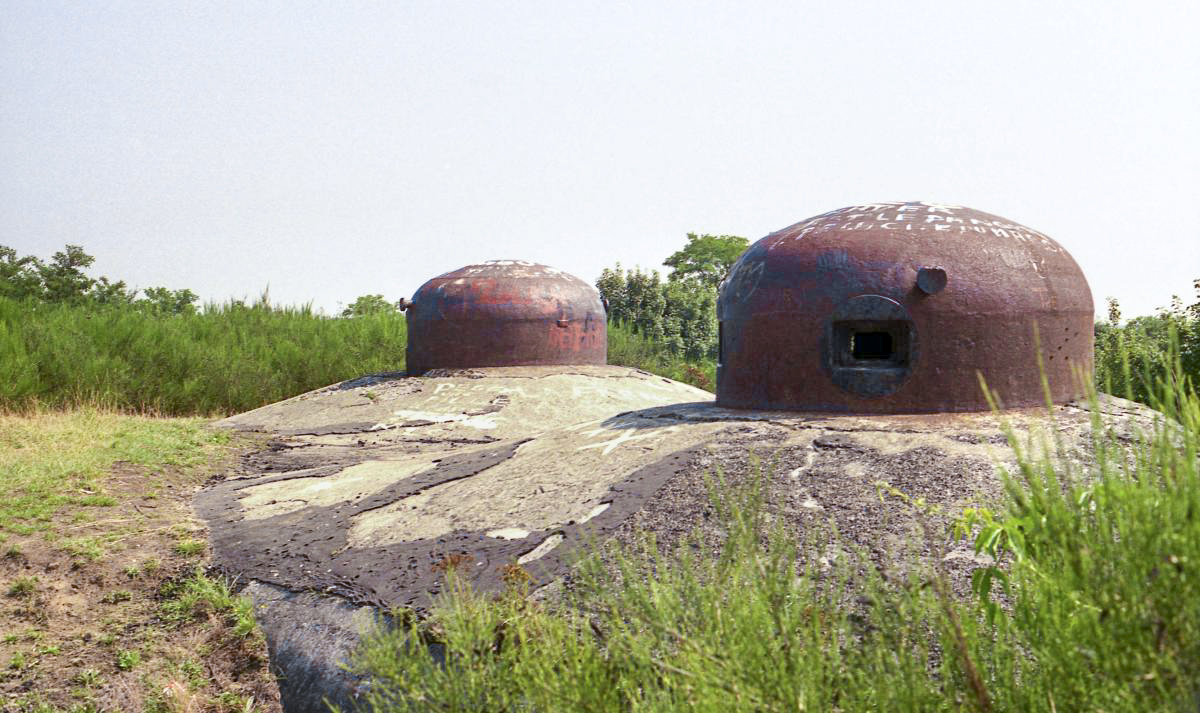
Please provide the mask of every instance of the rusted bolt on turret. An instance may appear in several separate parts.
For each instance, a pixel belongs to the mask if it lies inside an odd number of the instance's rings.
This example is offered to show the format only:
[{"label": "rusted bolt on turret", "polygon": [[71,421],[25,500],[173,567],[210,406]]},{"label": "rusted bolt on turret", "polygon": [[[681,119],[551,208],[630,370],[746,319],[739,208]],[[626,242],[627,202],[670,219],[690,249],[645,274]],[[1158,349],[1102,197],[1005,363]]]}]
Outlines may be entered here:
[{"label": "rusted bolt on turret", "polygon": [[941,291],[946,287],[948,279],[945,269],[937,267],[923,267],[918,270],[917,277],[917,287],[927,294],[935,294]]}]

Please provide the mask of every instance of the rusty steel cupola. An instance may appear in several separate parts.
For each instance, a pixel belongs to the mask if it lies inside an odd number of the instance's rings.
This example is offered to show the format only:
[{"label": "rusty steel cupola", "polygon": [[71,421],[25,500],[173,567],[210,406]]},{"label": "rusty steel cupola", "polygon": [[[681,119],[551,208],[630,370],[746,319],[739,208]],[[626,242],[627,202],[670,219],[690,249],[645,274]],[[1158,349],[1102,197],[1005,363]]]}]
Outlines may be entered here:
[{"label": "rusty steel cupola", "polygon": [[427,281],[402,308],[407,311],[407,372],[418,376],[432,369],[509,366],[606,364],[607,353],[606,314],[597,290],[580,279],[555,268],[520,260],[494,260],[457,269]]},{"label": "rusty steel cupola", "polygon": [[1093,358],[1093,301],[1086,279],[1072,257],[1048,236],[1003,218],[960,206],[915,202],[892,202],[846,207],[816,216],[762,238],[740,257],[721,286],[718,304],[720,347],[717,376],[717,405],[730,408],[828,411],[854,413],[909,413],[988,410],[989,406],[978,379],[981,374],[1004,407],[1026,407],[1046,402],[1036,359],[1039,341],[1052,400],[1059,404],[1077,396],[1080,374],[1091,373]]}]

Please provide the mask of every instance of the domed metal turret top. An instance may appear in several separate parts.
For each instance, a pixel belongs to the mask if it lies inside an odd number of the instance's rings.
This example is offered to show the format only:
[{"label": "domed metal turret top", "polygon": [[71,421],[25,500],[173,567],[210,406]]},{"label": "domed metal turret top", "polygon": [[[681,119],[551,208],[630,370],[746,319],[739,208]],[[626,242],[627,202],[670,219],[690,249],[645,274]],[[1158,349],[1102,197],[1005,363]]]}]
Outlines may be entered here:
[{"label": "domed metal turret top", "polygon": [[1077,395],[1078,375],[1091,372],[1093,356],[1093,302],[1087,281],[1072,257],[1047,235],[1003,218],[960,206],[907,202],[851,206],[816,216],[762,238],[741,256],[721,287],[718,303],[720,330],[717,403],[725,407],[879,413],[987,410],[988,404],[979,383],[980,374],[1007,408],[1045,403],[1037,361],[1036,324],[1053,402],[1066,402]]}]

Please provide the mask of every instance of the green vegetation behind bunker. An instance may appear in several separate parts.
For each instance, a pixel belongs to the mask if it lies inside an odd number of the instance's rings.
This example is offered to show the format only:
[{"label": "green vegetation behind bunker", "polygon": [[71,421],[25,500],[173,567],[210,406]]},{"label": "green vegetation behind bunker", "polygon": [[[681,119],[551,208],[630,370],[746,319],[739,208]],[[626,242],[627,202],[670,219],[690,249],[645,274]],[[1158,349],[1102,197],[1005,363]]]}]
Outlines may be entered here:
[{"label": "green vegetation behind bunker", "polygon": [[[1132,434],[1093,417],[1093,465],[1083,467],[1068,447],[1048,436],[1025,441],[1010,431],[1017,467],[1004,475],[1007,501],[996,510],[974,509],[953,516],[880,482],[880,498],[899,498],[918,514],[925,536],[894,557],[910,562],[902,576],[869,566],[839,564],[825,556],[840,540],[832,530],[799,541],[764,509],[764,477],[709,485],[710,516],[724,537],[716,547],[701,531],[668,549],[649,539],[635,546],[593,545],[556,596],[530,598],[521,569],[513,568],[506,593],[478,594],[449,571],[447,587],[425,620],[375,633],[361,648],[354,668],[371,682],[364,706],[376,710],[464,710],[610,711],[627,710],[1195,711],[1200,700],[1200,399],[1187,387],[1177,360],[1151,401],[1165,416],[1144,433]],[[980,562],[965,592],[954,583],[945,543],[968,537]]]},{"label": "green vegetation behind bunker", "polygon": [[364,373],[393,370],[403,363],[405,328],[403,316],[381,314],[352,319],[327,319],[304,309],[272,307],[263,300],[252,305],[232,304],[210,307],[202,312],[163,316],[128,307],[17,302],[0,298],[0,407],[23,412],[37,406],[59,408],[91,404],[128,411],[183,415],[225,414],[250,409]]},{"label": "green vegetation behind bunker", "polygon": [[[12,411],[85,404],[172,415],[214,415],[245,411],[363,374],[403,370],[407,336],[404,316],[382,295],[361,295],[335,319],[314,312],[311,308],[272,305],[265,292],[257,301],[196,306],[197,296],[189,289],[148,288],[139,292],[106,277],[91,278],[83,271],[95,262],[80,246],[69,245],[45,262],[0,245],[0,409]],[[656,271],[626,270],[619,265],[603,270],[596,286],[609,307],[609,363],[638,368],[711,391],[715,388],[717,346],[716,285],[748,242],[740,237],[688,234],[688,244],[664,260],[674,270],[665,282]],[[1178,297],[1157,314],[1123,321],[1116,299],[1109,299],[1108,319],[1096,323],[1095,383],[1100,390],[1148,404],[1155,380],[1166,374],[1165,356],[1172,331],[1176,336],[1183,369],[1193,380],[1200,379],[1200,279],[1194,304],[1188,306]]]}]

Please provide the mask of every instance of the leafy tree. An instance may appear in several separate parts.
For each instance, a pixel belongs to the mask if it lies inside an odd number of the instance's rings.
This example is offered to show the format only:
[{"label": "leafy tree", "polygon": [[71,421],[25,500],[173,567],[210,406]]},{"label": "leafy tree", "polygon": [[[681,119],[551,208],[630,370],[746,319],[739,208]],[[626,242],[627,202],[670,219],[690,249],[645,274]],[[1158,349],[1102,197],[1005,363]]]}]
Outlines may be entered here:
[{"label": "leafy tree", "polygon": [[36,263],[36,269],[41,279],[42,289],[42,298],[49,302],[80,302],[96,282],[82,271],[94,263],[94,257],[84,252],[81,246],[67,244],[64,251],[54,253],[49,263]]},{"label": "leafy tree", "polygon": [[1168,374],[1167,356],[1172,353],[1172,339],[1175,339],[1183,371],[1194,387],[1200,384],[1200,280],[1196,280],[1197,303],[1186,307],[1178,297],[1172,297],[1172,307],[1159,310],[1157,315],[1135,317],[1122,324],[1119,304],[1114,298],[1108,298],[1108,320],[1095,325],[1095,378],[1098,389],[1149,404],[1154,394],[1158,393],[1157,381]]},{"label": "leafy tree", "polygon": [[634,332],[663,345],[672,353],[695,361],[713,356],[716,350],[716,334],[715,291],[701,281],[662,282],[658,271],[625,270],[618,266],[604,269],[596,285],[608,307],[608,316],[611,321],[631,326]]},{"label": "leafy tree", "polygon": [[664,264],[673,270],[665,284],[657,271],[624,270],[619,263],[613,268],[604,269],[596,285],[606,303],[610,320],[627,325],[636,333],[663,346],[673,354],[697,361],[716,357],[718,346],[716,307],[717,287],[749,243],[746,239],[738,236],[688,233],[686,245],[667,258]]},{"label": "leafy tree", "polygon": [[1119,304],[1116,298],[1108,297],[1107,300],[1108,321],[1110,325],[1117,326],[1121,322],[1121,312]]},{"label": "leafy tree", "polygon": [[664,335],[663,320],[666,304],[660,277],[657,271],[644,272],[639,268],[626,271],[618,264],[614,269],[604,268],[596,286],[607,306],[609,319],[631,325],[635,332],[654,340],[661,340]]},{"label": "leafy tree", "polygon": [[[33,298],[50,302],[82,302],[97,283],[83,272],[94,263],[94,257],[88,255],[79,245],[66,245],[64,250],[54,254],[48,264],[32,256],[19,257],[12,248],[0,245],[0,295],[16,299]],[[102,297],[112,297],[115,293],[106,279],[98,294]],[[119,283],[122,291],[125,284]]]},{"label": "leafy tree", "polygon": [[380,294],[371,294],[358,297],[354,302],[343,310],[341,314],[342,317],[353,317],[397,311],[396,305],[388,301]]},{"label": "leafy tree", "polygon": [[716,356],[718,332],[716,313],[716,294],[708,285],[694,281],[667,282],[663,287],[664,301],[663,326],[664,340],[671,353],[682,355],[687,359],[696,361]]},{"label": "leafy tree", "polygon": [[31,256],[19,257],[12,248],[0,245],[0,296],[12,299],[32,299],[45,302],[103,305],[134,305],[157,313],[176,314],[196,311],[194,304],[199,297],[189,289],[175,290],[159,287],[146,289],[144,299],[136,300],[138,290],[129,288],[123,280],[114,281],[104,276],[93,279],[83,271],[94,264],[95,259],[77,245],[66,245],[64,250],[54,254],[48,263]]},{"label": "leafy tree", "polygon": [[687,233],[688,244],[680,250],[675,252],[664,261],[664,265],[674,269],[669,277],[670,281],[697,282],[715,290],[727,274],[734,263],[746,249],[749,241],[745,238],[731,235],[719,235]]},{"label": "leafy tree", "polygon": [[627,302],[627,294],[625,273],[619,261],[614,268],[604,268],[596,283],[597,288],[604,302],[608,318],[617,321],[626,321],[625,306]]},{"label": "leafy tree", "polygon": [[0,297],[15,299],[37,298],[41,296],[41,281],[38,269],[40,263],[32,256],[19,257],[14,249],[0,244]]},{"label": "leafy tree", "polygon": [[133,303],[137,293],[137,289],[128,289],[124,281],[110,282],[108,278],[102,276],[93,282],[91,287],[86,294],[87,299],[97,304],[116,305],[127,305]]},{"label": "leafy tree", "polygon": [[195,304],[199,298],[194,292],[189,289],[172,290],[164,287],[151,287],[144,290],[145,297],[137,302],[138,305],[156,314],[167,314],[171,315],[192,314],[196,312]]}]

